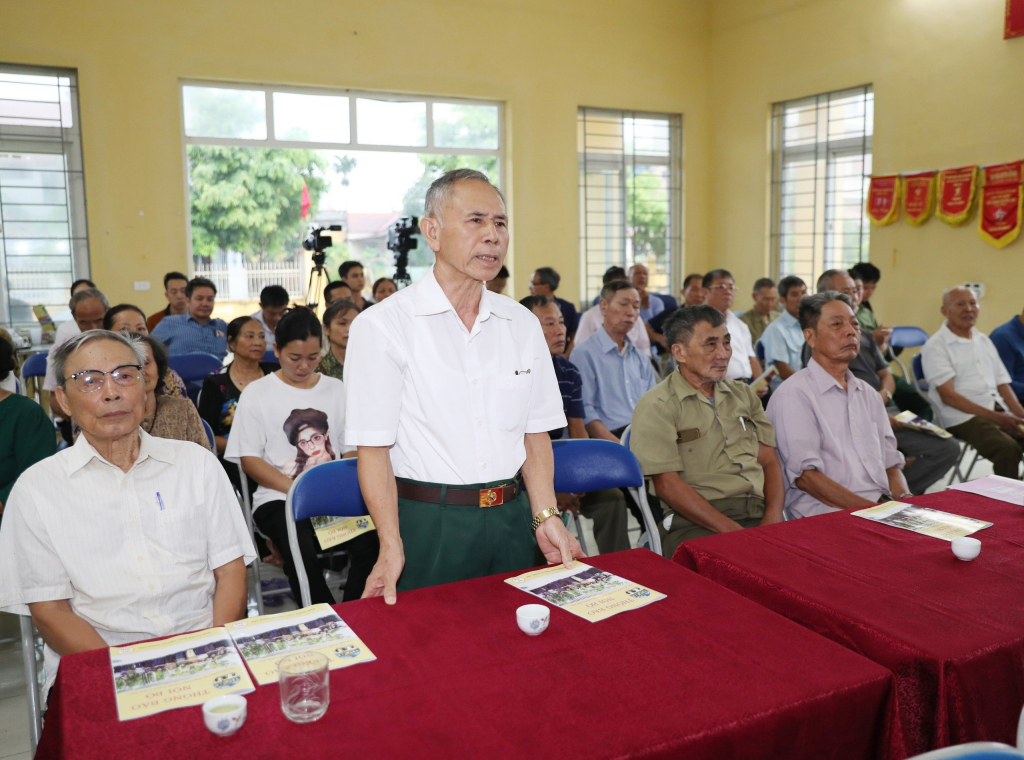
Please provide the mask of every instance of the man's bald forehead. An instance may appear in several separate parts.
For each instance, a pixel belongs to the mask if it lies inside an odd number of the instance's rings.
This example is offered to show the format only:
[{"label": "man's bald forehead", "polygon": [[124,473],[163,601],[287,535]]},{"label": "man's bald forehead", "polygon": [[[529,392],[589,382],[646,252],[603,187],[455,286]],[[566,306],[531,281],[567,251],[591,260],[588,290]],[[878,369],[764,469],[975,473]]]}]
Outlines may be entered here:
[{"label": "man's bald forehead", "polygon": [[947,306],[954,302],[956,299],[966,295],[973,297],[973,291],[965,287],[955,287],[946,291],[943,295],[943,306]]}]

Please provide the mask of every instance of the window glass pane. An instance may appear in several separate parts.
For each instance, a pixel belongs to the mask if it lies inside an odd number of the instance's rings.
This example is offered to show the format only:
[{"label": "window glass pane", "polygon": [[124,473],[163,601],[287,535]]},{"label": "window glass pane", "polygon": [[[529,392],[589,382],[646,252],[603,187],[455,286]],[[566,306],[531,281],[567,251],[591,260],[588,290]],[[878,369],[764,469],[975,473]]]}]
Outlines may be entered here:
[{"label": "window glass pane", "polygon": [[417,147],[426,145],[426,102],[402,102],[357,98],[357,118],[358,140],[361,144]]},{"label": "window glass pane", "polygon": [[211,137],[266,140],[267,136],[265,92],[259,91],[206,87],[183,86],[183,97],[186,135],[196,137]]},{"label": "window glass pane", "polygon": [[276,92],[273,94],[274,114],[274,135],[276,140],[346,143],[350,142],[349,99],[345,97],[312,95]]},{"label": "window glass pane", "polygon": [[433,109],[434,144],[438,147],[492,149],[498,149],[498,110],[497,106],[435,103]]}]

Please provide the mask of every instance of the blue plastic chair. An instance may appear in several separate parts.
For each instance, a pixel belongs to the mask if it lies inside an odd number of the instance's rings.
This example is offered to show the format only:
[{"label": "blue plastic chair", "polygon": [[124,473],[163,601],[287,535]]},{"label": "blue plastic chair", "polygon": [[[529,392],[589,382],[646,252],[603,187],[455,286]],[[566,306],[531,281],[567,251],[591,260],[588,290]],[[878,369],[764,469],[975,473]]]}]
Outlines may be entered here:
[{"label": "blue plastic chair", "polygon": [[[952,473],[946,486],[951,485],[957,481],[967,482],[980,455],[976,450],[960,438],[955,439],[962,444],[960,454],[954,465]],[[920,395],[930,402],[927,393],[929,386],[924,376],[922,356],[918,354],[913,357],[911,365],[912,371],[910,379]],[[974,455],[964,475],[961,471],[961,466],[969,450],[974,450]],[[942,426],[942,422],[938,415],[938,411],[936,408],[936,423]]]},{"label": "blue plastic chair", "polygon": [[286,516],[289,544],[300,587],[303,608],[311,604],[309,584],[297,541],[296,522],[305,519],[324,516],[353,517],[368,515],[368,510],[359,486],[356,457],[324,463],[304,472],[294,480],[286,498]]},{"label": "blue plastic chair", "polygon": [[[923,329],[915,326],[897,326],[892,328],[889,340],[890,347],[903,349],[923,346],[929,337]],[[905,379],[912,382],[911,377],[902,361],[891,350],[886,358],[890,358],[897,363]]]},{"label": "blue plastic chair", "polygon": [[262,358],[262,362],[267,363],[279,363],[279,359],[276,355],[273,347],[269,347],[265,353]]},{"label": "blue plastic chair", "polygon": [[198,352],[169,356],[169,367],[177,372],[182,378],[185,383],[189,397],[194,403],[198,404],[198,397],[203,381],[208,375],[218,371],[222,368],[223,364],[222,360],[211,354]]},{"label": "blue plastic chair", "polygon": [[759,339],[755,344],[755,350],[756,356],[762,367],[764,369],[766,353],[763,343]]},{"label": "blue plastic chair", "polygon": [[656,553],[661,554],[660,536],[646,497],[643,472],[638,461],[628,448],[628,430],[623,434],[622,445],[603,440],[552,440],[555,467],[554,478],[554,490],[560,493],[579,493],[616,488],[626,488],[639,507],[644,524],[644,533],[637,544],[647,546]]},{"label": "blue plastic chair", "polygon": [[37,353],[32,355],[24,362],[21,372],[23,378],[34,377],[44,377],[46,373],[47,353]]},{"label": "blue plastic chair", "polygon": [[654,294],[663,301],[665,307],[665,311],[673,311],[678,308],[678,302],[672,295],[658,293]]},{"label": "blue plastic chair", "polygon": [[994,742],[973,742],[966,744],[958,745],[935,750],[915,756],[908,760],[1024,760],[1024,754],[1005,744]]},{"label": "blue plastic chair", "polygon": [[212,428],[206,420],[201,418],[201,420],[209,442],[211,450],[216,454],[217,451],[216,446],[215,436]]}]

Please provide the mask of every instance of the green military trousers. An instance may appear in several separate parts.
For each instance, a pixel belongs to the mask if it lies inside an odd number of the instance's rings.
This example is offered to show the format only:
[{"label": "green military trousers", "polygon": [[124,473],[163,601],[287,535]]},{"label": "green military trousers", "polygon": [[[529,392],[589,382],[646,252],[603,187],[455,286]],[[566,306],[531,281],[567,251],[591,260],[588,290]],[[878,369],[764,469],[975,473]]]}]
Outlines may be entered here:
[{"label": "green military trousers", "polygon": [[[763,498],[752,496],[737,497],[712,500],[708,502],[720,512],[745,528],[755,527],[759,525],[765,514],[765,504]],[[665,529],[663,523],[659,525],[664,557],[671,558],[680,544],[684,541],[717,534],[713,531],[700,526],[682,517],[679,513],[673,512],[670,527]]]},{"label": "green military trousers", "polygon": [[533,566],[537,541],[531,526],[532,514],[528,497],[524,489],[514,500],[499,505],[483,508],[473,505],[445,505],[444,493],[450,489],[481,490],[510,482],[507,478],[500,481],[462,486],[448,486],[405,479],[399,481],[443,489],[441,504],[398,498],[400,534],[404,545],[405,564],[397,589],[403,591],[489,575],[525,569]]}]

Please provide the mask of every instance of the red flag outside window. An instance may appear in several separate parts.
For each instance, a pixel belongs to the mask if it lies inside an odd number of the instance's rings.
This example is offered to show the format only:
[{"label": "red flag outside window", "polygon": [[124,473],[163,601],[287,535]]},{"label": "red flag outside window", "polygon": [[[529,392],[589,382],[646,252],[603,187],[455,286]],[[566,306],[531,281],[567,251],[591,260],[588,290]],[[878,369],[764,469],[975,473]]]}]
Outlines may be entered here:
[{"label": "red flag outside window", "polygon": [[311,205],[311,200],[307,185],[304,183],[301,196],[301,219],[305,220],[308,215]]}]

